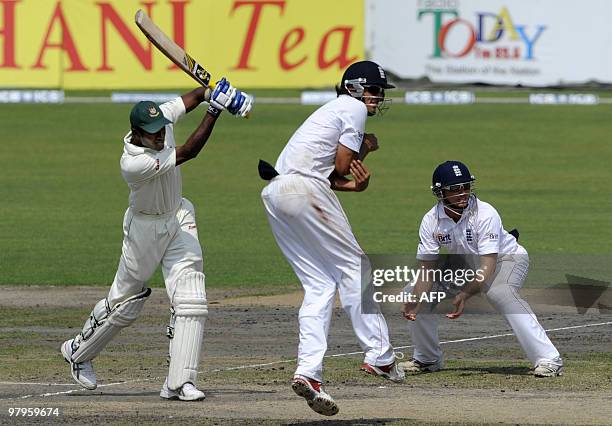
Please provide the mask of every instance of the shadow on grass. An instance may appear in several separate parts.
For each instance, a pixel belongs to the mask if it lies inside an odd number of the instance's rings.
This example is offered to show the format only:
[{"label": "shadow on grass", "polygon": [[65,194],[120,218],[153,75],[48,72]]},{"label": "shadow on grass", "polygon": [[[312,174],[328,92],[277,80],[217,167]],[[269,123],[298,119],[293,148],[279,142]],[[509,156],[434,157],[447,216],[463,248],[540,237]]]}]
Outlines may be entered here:
[{"label": "shadow on grass", "polygon": [[400,419],[387,418],[383,419],[362,419],[340,420],[329,420],[323,419],[318,421],[298,422],[284,423],[293,426],[311,426],[324,425],[345,426],[352,425],[350,426],[359,425],[379,425],[396,424],[400,421],[405,421],[408,419]]}]

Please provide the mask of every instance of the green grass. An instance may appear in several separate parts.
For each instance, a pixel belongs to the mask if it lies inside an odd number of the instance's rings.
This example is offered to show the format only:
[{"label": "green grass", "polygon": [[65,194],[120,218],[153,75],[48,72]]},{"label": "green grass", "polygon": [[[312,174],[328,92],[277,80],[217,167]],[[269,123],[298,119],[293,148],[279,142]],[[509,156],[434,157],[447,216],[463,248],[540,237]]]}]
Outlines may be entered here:
[{"label": "green grass", "polygon": [[[366,161],[373,175],[369,190],[363,193],[339,195],[356,235],[366,252],[408,254],[415,252],[419,221],[434,201],[428,190],[433,168],[446,159],[463,159],[477,177],[479,196],[497,207],[507,228],[520,227],[521,241],[532,254],[610,253],[612,200],[609,196],[612,120],[612,107],[497,105],[444,106],[416,106],[396,105],[382,118],[369,119],[367,130],[377,134],[382,148]],[[4,138],[0,147],[0,218],[0,284],[109,284],[113,279],[121,249],[123,212],[127,206],[128,190],[120,175],[118,162],[122,149],[122,137],[128,129],[129,105],[1,105]],[[183,167],[183,192],[196,206],[200,239],[205,251],[205,269],[208,285],[232,287],[266,285],[288,286],[297,280],[274,242],[258,195],[265,184],[257,176],[256,165],[260,157],[273,163],[289,137],[315,107],[292,105],[257,105],[251,120],[239,120],[227,115],[218,121],[213,137],[200,156]],[[200,120],[202,111],[193,113],[177,126],[177,141],[185,140]],[[154,286],[162,283],[159,272],[153,279]]]}]

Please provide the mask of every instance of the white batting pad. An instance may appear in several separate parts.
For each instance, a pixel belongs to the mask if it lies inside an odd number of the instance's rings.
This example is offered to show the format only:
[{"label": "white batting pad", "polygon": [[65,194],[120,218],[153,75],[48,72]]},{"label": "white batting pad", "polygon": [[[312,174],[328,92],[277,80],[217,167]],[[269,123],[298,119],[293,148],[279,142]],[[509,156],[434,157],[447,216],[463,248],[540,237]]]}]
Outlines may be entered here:
[{"label": "white batting pad", "polygon": [[168,378],[168,389],[177,390],[188,382],[196,384],[199,362],[203,338],[205,321],[208,314],[204,276],[202,272],[191,272],[183,276],[179,281],[172,302],[174,313],[174,333],[170,343],[170,358]]},{"label": "white batting pad", "polygon": [[78,363],[91,360],[96,357],[121,329],[131,325],[137,318],[142,309],[146,299],[151,293],[151,289],[147,288],[143,292],[131,297],[115,306],[111,309],[106,299],[100,300],[95,306],[88,320],[86,321],[82,331],[75,339],[73,345],[74,351],[72,355],[72,361]]}]

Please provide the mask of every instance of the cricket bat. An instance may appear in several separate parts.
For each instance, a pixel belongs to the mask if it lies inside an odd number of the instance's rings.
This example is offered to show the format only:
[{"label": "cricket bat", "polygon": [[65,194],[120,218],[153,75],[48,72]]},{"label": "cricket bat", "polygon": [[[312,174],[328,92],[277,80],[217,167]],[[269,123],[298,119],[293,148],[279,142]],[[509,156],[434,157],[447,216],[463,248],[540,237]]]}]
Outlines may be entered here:
[{"label": "cricket bat", "polygon": [[[203,86],[210,89],[214,88],[215,84],[211,82],[211,74],[200,64],[180,47],[157,26],[143,10],[137,10],[135,17],[135,23],[156,48],[175,64],[196,81]],[[210,98],[210,91],[207,90],[206,97]]]}]

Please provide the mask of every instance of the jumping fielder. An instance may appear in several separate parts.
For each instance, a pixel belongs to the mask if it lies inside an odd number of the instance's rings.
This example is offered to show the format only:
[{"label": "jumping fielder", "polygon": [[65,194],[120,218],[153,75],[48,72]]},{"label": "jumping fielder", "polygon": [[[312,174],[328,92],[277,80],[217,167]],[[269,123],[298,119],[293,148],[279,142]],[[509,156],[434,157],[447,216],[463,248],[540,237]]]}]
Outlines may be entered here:
[{"label": "jumping fielder", "polygon": [[148,101],[138,102],[130,112],[131,131],[124,137],[124,150],[120,162],[122,176],[130,188],[129,205],[124,217],[122,253],[117,271],[108,296],[97,303],[80,333],[74,338],[62,343],[61,350],[64,358],[70,365],[73,378],[83,387],[91,390],[98,387],[92,361],[121,329],[130,325],[135,321],[151,291],[146,284],[160,263],[171,305],[171,319],[167,334],[170,338],[169,355],[169,371],[160,394],[161,398],[189,401],[203,399],[206,395],[195,387],[207,310],[202,252],[198,239],[194,207],[182,194],[181,164],[196,157],[207,141],[221,112],[226,109],[235,116],[246,116],[252,107],[251,97],[235,89],[225,78],[218,82],[211,96],[207,112],[200,124],[184,144],[177,147],[173,132],[175,123],[205,100],[205,89],[201,87],[161,105]]},{"label": "jumping fielder", "polygon": [[[361,266],[363,251],[355,239],[346,216],[333,190],[360,192],[367,188],[371,176],[362,161],[368,153],[379,149],[375,135],[364,133],[366,118],[379,112],[385,104],[384,90],[395,87],[388,83],[384,70],[374,62],[362,61],[348,66],[337,89],[338,96],[314,112],[293,135],[281,153],[274,167],[260,161],[260,175],[271,182],[263,189],[262,197],[268,219],[277,243],[301,282],[304,290],[304,298],[299,314],[299,336],[298,363],[292,383],[294,393],[305,398],[309,406],[318,413],[331,416],[338,412],[338,406],[329,394],[324,391],[322,370],[335,293],[339,291],[341,303],[350,318],[358,340],[365,354],[362,370],[395,381],[403,381],[404,373],[396,366],[394,351],[389,342],[387,325],[381,313],[364,315],[361,311]],[[351,173],[353,180],[346,178]]]},{"label": "jumping fielder", "polygon": [[[519,293],[527,274],[529,263],[527,251],[517,242],[517,235],[510,234],[503,227],[500,216],[491,205],[481,200],[472,192],[475,179],[464,164],[458,161],[447,161],[438,166],[433,173],[431,189],[439,202],[424,216],[420,226],[417,258],[425,270],[431,270],[441,249],[450,254],[470,255],[477,259],[479,274],[468,284],[464,285],[453,300],[454,311],[446,315],[450,319],[460,318],[467,300],[481,291],[496,310],[504,316],[533,366],[535,376],[545,377],[562,375],[563,363],[559,353],[548,337],[528,304]],[[443,356],[438,337],[438,316],[429,312],[417,315],[423,305],[415,302],[404,304],[404,316],[411,321],[409,328],[415,347],[412,360],[400,363],[400,367],[410,372],[433,372],[443,368]],[[421,300],[423,293],[441,284],[421,280],[413,287],[414,300]]]}]

